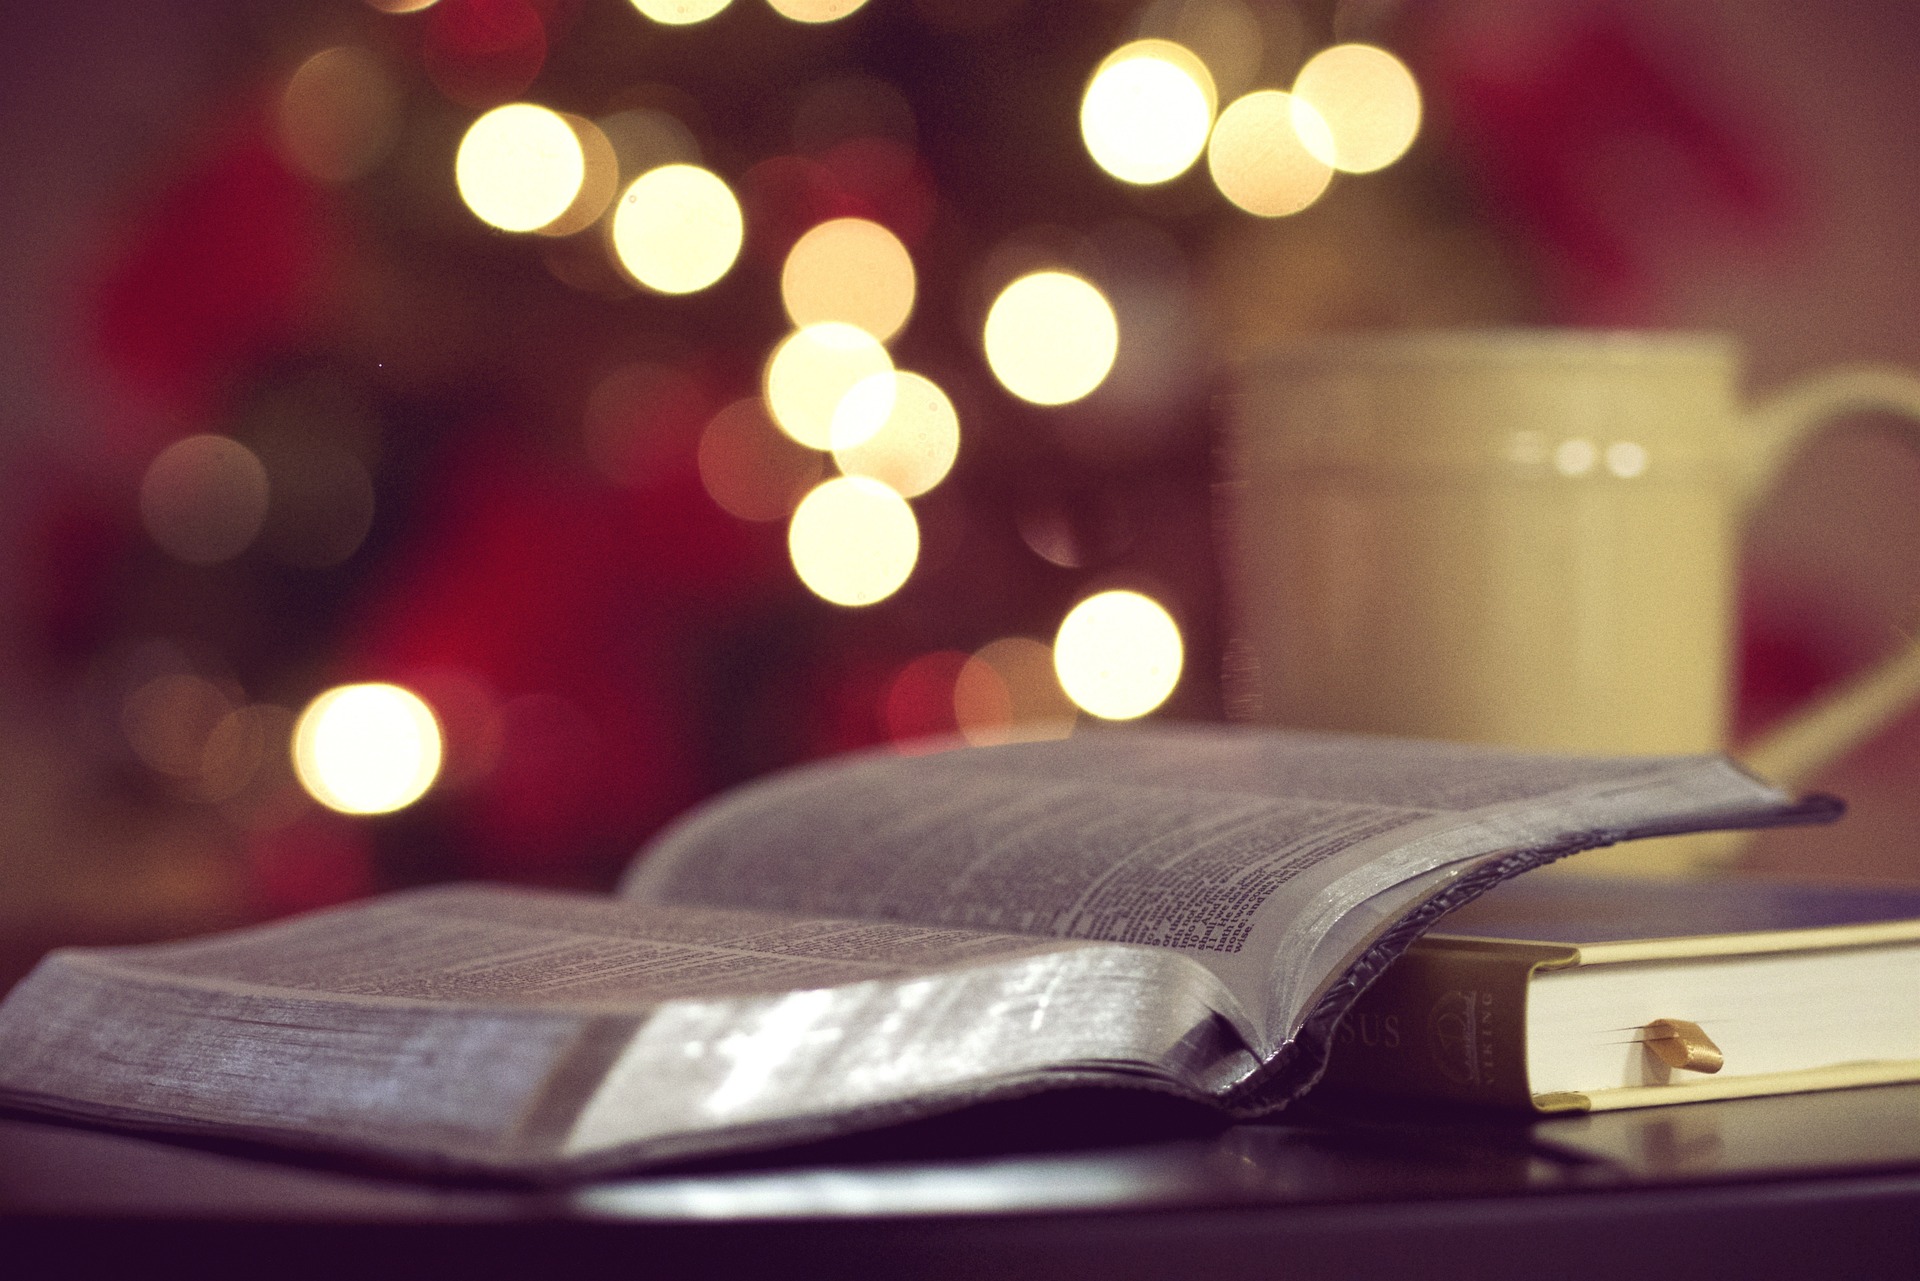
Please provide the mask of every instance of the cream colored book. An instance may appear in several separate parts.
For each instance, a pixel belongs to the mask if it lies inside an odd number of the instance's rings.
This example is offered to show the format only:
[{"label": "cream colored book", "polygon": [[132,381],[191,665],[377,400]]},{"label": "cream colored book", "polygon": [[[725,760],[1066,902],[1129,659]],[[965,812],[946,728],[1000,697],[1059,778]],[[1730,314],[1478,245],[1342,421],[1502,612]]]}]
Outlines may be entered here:
[{"label": "cream colored book", "polygon": [[1920,1079],[1920,892],[1735,880],[1691,883],[1551,879],[1511,881],[1448,916],[1393,964],[1345,1017],[1323,1088],[1361,1090],[1552,1112],[1600,1110]]},{"label": "cream colored book", "polygon": [[1161,1090],[1253,1117],[1286,1105],[1319,1075],[1341,1014],[1374,975],[1441,914],[1499,881],[1566,853],[1641,836],[1832,817],[1831,800],[1798,801],[1719,757],[1590,759],[1386,739],[1198,726],[1093,730],[1064,741],[906,756],[881,751],[806,767],[747,786],[691,814],[644,850],[615,898],[472,886],[419,890],[203,940],[54,953],[0,1005],[0,1101],[100,1121],[339,1151],[417,1167],[556,1179],[811,1139],[1071,1084]]}]

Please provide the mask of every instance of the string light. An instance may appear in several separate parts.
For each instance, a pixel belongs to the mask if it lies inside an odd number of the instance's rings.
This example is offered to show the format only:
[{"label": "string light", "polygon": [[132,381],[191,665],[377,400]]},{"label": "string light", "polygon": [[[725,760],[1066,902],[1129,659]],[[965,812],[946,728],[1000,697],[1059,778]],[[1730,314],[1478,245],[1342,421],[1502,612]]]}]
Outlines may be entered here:
[{"label": "string light", "polygon": [[1266,5],[1259,17],[1241,0],[1152,0],[1141,13],[1137,25],[1141,35],[1165,37],[1190,49],[1206,67],[1222,97],[1236,96],[1250,85],[1264,58],[1269,25],[1279,34],[1299,21],[1286,5]]},{"label": "string light", "polygon": [[909,577],[919,552],[918,525],[907,502],[884,484],[866,477],[854,476],[831,479],[816,487],[799,505],[789,527],[789,550],[794,568],[805,585],[821,598],[843,606],[869,606],[893,594]]},{"label": "string light", "polygon": [[644,16],[663,25],[689,25],[701,22],[716,15],[728,7],[731,0],[631,0],[635,8]]},{"label": "string light", "polygon": [[1192,165],[1204,149],[1215,106],[1215,86],[1204,64],[1189,49],[1168,40],[1148,39],[1127,44],[1110,55],[1091,78],[1082,100],[1080,122],[1083,140],[1096,164],[1113,176],[1134,184],[1156,184],[1172,180]]},{"label": "string light", "polygon": [[680,163],[697,164],[703,159],[698,140],[684,123],[667,111],[645,108],[631,108],[598,118],[596,123],[615,151],[621,177],[632,178],[668,164]]},{"label": "string light", "polygon": [[1178,626],[1163,606],[1141,593],[1115,590],[1103,592],[1083,600],[1063,619],[1054,644],[1054,665],[1062,688],[1078,707],[1103,719],[1133,719],[1151,712],[1169,696],[1178,682],[1184,657]]},{"label": "string light", "polygon": [[731,268],[743,244],[744,224],[738,201],[726,183],[710,171],[692,164],[668,164],[641,175],[628,188],[615,211],[611,236],[618,263],[640,284],[663,294],[694,293],[715,283]]},{"label": "string light", "polygon": [[782,16],[794,21],[807,24],[821,24],[839,20],[850,15],[863,7],[867,0],[769,0],[770,7]]},{"label": "string light", "polygon": [[268,473],[259,458],[245,445],[224,435],[198,434],[175,442],[156,456],[143,477],[140,493],[140,512],[144,526],[157,545],[180,561],[206,566],[231,559],[252,543],[266,521],[269,499]]},{"label": "string light", "polygon": [[1218,189],[1229,201],[1247,212],[1266,218],[1295,214],[1313,204],[1327,188],[1335,170],[1319,157],[1332,147],[1330,133],[1314,108],[1279,90],[1260,90],[1238,99],[1221,113],[1208,146],[1209,171]]},{"label": "string light", "polygon": [[314,699],[298,718],[293,735],[293,766],[302,785],[317,801],[338,811],[355,815],[393,812],[413,803],[429,789],[438,773],[443,753],[441,732],[431,709],[415,693],[393,684],[367,683],[334,687]]},{"label": "string light", "polygon": [[898,331],[912,312],[916,287],[914,267],[905,245],[886,228],[863,218],[840,218],[821,223],[804,233],[789,252],[782,270],[781,291],[787,313],[797,327],[832,321],[854,324],[884,343]]},{"label": "string light", "polygon": [[474,121],[462,139],[456,156],[455,173],[458,190],[471,212],[487,223],[506,231],[531,232],[549,225],[566,213],[580,192],[587,173],[587,159],[576,131],[560,114],[534,104],[514,103],[491,110]]},{"label": "string light", "polygon": [[277,123],[281,148],[295,167],[318,180],[340,183],[363,177],[387,154],[398,133],[399,93],[382,63],[369,51],[352,45],[324,49],[307,59],[290,78],[278,104]]},{"label": "string light", "polygon": [[706,491],[720,507],[739,519],[756,522],[787,520],[801,500],[821,478],[825,463],[820,453],[800,445],[778,428],[757,396],[736,401],[714,415],[703,430],[697,452],[697,465]]},{"label": "string light", "polygon": [[559,215],[537,229],[542,235],[567,236],[585,229],[598,220],[612,201],[618,188],[619,168],[615,150],[604,132],[593,122],[582,117],[562,113],[561,118],[573,132],[581,151],[582,175],[573,198]]},{"label": "string light", "polygon": [[1303,127],[1301,138],[1320,160],[1332,167],[1350,173],[1374,172],[1395,161],[1408,149],[1418,132],[1423,111],[1418,86],[1404,62],[1385,50],[1366,44],[1340,44],[1317,53],[1301,68],[1293,89],[1297,107],[1310,107],[1326,125],[1324,135]]},{"label": "string light", "polygon": [[[936,384],[916,373],[903,371],[894,375],[880,375],[892,405],[879,430],[863,443],[834,449],[833,458],[844,474],[872,476],[908,499],[929,492],[945,478],[957,457],[960,436],[958,418],[949,399]],[[848,394],[850,399],[871,393],[868,379]],[[850,408],[843,403],[842,411],[864,413],[864,409]]]},{"label": "string light", "polygon": [[764,376],[765,399],[775,421],[795,440],[813,449],[828,450],[857,446],[878,432],[892,410],[894,369],[885,348],[865,330],[843,322],[827,322],[804,327],[783,340],[770,356]]},{"label": "string light", "polygon": [[1077,710],[1059,683],[1050,648],[1036,639],[1015,636],[992,641],[970,656],[958,674],[953,693],[956,719],[966,741],[978,746],[1010,742],[1065,738],[1072,732]]},{"label": "string light", "polygon": [[207,744],[222,720],[234,710],[232,702],[220,687],[202,677],[175,671],[151,679],[130,694],[121,710],[121,728],[128,742],[143,762],[156,771],[182,778],[195,778],[202,769]]},{"label": "string light", "polygon": [[895,749],[906,754],[921,754],[961,745],[956,733],[956,680],[970,659],[963,651],[943,650],[918,656],[901,667],[888,683],[880,707],[882,724]]},{"label": "string light", "polygon": [[[815,225],[796,241],[781,267],[781,298],[796,330],[768,357],[762,399],[740,400],[709,420],[698,450],[699,473],[716,502],[745,520],[789,519],[788,548],[800,579],[824,600],[856,607],[888,598],[909,578],[919,555],[920,531],[908,498],[927,493],[949,473],[959,449],[959,420],[942,389],[922,375],[896,370],[884,346],[912,316],[918,283],[908,248],[878,221],[844,216]],[[1337,171],[1366,174],[1394,162],[1418,135],[1422,110],[1418,85],[1400,59],[1371,45],[1339,44],[1306,63],[1292,90],[1249,93],[1218,114],[1217,84],[1206,63],[1184,44],[1149,38],[1115,49],[1089,79],[1079,110],[1087,152],[1108,175],[1141,186],[1173,181],[1205,154],[1213,183],[1238,208],[1272,218],[1310,207]],[[1078,709],[1112,720],[1146,715],[1172,694],[1184,663],[1180,628],[1162,605],[1139,593],[1114,591],[1085,599],[1066,616],[1051,648],[1025,637],[997,641],[971,656],[939,655],[953,669],[956,724],[975,742],[1061,732]],[[519,101],[484,112],[463,135],[453,164],[459,196],[476,217],[503,231],[572,235],[598,222],[619,192],[621,149],[593,122]],[[306,708],[292,734],[299,780],[323,804],[355,814],[407,806],[433,785],[444,748],[434,713],[415,693],[387,684],[330,689]],[[1045,270],[1012,281],[990,307],[982,336],[991,372],[1011,394],[1039,405],[1067,405],[1099,388],[1113,369],[1119,332],[1113,305],[1094,283],[1065,271]],[[669,295],[708,288],[730,270],[743,248],[744,222],[737,196],[714,172],[677,159],[650,165],[620,195],[608,233],[617,262],[640,286]],[[262,530],[270,492],[260,457],[228,437],[198,435],[156,457],[142,484],[141,515],[156,542],[179,559],[206,565],[241,553]],[[316,53],[289,80],[278,107],[281,148],[301,173],[335,183],[365,175],[388,151],[397,128],[398,92],[373,54],[344,46]],[[157,768],[187,778],[190,753],[152,727],[191,705],[198,742],[247,709],[199,678],[169,677],[144,688],[128,709],[129,742]],[[335,563],[366,535],[366,469],[352,463],[353,521],[303,563]],[[630,0],[647,19],[672,27],[700,23],[727,9],[730,0]],[[866,0],[769,0],[776,12],[799,23],[830,23],[860,10]],[[1568,475],[1599,466],[1598,446],[1586,441],[1563,444],[1554,461]],[[1615,443],[1604,457],[1616,476],[1638,475],[1647,463],[1637,444]],[[1220,0],[1207,29],[1256,32],[1238,0]],[[667,146],[642,135],[658,113],[624,112],[632,152]],[[387,14],[421,11],[435,0],[366,0]],[[828,450],[844,475],[818,484]],[[667,150],[695,155],[690,135]]]},{"label": "string light", "polygon": [[1118,325],[1112,305],[1094,285],[1070,273],[1049,270],[1026,275],[1007,286],[992,305],[985,325],[984,340],[988,362],[997,379],[1014,395],[1037,404],[1058,405],[1081,399],[1100,385],[1111,368],[1118,346]]}]

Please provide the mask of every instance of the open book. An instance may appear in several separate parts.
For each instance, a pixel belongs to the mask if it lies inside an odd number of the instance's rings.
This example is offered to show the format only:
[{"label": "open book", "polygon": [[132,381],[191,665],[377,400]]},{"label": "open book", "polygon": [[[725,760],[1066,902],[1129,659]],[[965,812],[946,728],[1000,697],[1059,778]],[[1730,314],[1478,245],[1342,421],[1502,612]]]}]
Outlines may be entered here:
[{"label": "open book", "polygon": [[422,890],[186,943],[55,952],[0,1005],[0,1101],[84,1118],[334,1150],[425,1168],[551,1179],[815,1138],[1064,1084],[1106,1083],[1164,1090],[1254,1116],[1286,1105],[1322,1072],[1339,1018],[1374,977],[1444,912],[1507,877],[1565,854],[1633,837],[1832,817],[1838,802],[1794,800],[1721,758],[1581,759],[1398,740],[1199,726],[1097,730],[1065,740],[910,757],[873,753],[802,768],[740,789],[683,819],[641,854],[617,898],[473,886]]}]

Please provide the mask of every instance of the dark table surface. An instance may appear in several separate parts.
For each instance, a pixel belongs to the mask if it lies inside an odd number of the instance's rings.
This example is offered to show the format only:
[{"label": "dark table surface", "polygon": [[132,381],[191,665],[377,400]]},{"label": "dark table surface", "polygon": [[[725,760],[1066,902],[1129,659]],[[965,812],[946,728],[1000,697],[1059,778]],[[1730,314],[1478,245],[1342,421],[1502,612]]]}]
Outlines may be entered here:
[{"label": "dark table surface", "polygon": [[52,1261],[76,1270],[148,1271],[159,1258],[192,1257],[199,1275],[296,1276],[460,1267],[460,1275],[545,1275],[580,1265],[620,1275],[850,1275],[1042,1277],[1443,1276],[1609,1277],[1920,1276],[1920,1084],[1543,1119],[1369,1106],[1310,1106],[1277,1123],[1214,1128],[1190,1113],[1155,1117],[1038,1102],[835,1146],[555,1189],[435,1184],[262,1152],[91,1129],[14,1114],[0,1115],[0,1259]]}]

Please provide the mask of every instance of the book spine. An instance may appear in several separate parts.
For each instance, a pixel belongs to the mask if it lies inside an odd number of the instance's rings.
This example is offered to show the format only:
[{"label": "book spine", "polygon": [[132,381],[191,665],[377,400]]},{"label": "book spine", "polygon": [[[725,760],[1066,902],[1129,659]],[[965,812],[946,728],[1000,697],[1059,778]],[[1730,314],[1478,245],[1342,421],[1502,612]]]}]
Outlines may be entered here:
[{"label": "book spine", "polygon": [[1504,949],[1496,951],[1419,945],[1392,964],[1344,1016],[1322,1088],[1335,1091],[1373,1093],[1531,1110],[1534,1105],[1527,1074],[1525,1006],[1531,975],[1542,958]]}]

